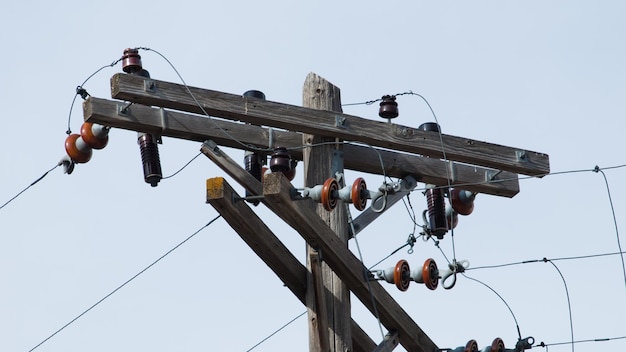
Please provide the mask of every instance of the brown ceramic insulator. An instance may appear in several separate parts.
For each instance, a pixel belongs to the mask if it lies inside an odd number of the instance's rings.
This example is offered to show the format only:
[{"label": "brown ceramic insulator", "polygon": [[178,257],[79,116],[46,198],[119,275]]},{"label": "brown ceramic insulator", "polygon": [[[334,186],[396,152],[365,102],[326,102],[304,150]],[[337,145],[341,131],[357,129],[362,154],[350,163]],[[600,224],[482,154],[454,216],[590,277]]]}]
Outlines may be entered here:
[{"label": "brown ceramic insulator", "polygon": [[473,340],[468,341],[468,342],[466,345],[464,352],[478,352],[478,345],[477,341],[472,339]]},{"label": "brown ceramic insulator", "polygon": [[424,263],[422,270],[422,278],[426,287],[431,290],[435,290],[438,286],[439,280],[439,273],[437,265],[433,258],[428,258]]},{"label": "brown ceramic insulator", "polygon": [[291,167],[290,156],[285,147],[277,147],[271,156],[270,161],[269,167],[272,172],[285,172],[289,171]]},{"label": "brown ceramic insulator", "polygon": [[383,118],[390,119],[398,117],[399,113],[398,109],[398,105],[396,101],[396,96],[386,95],[382,97],[379,109],[379,116]]},{"label": "brown ceramic insulator", "polygon": [[143,166],[144,178],[145,182],[150,184],[152,187],[156,187],[162,178],[162,174],[160,160],[159,156],[158,145],[151,134],[142,134],[138,139],[138,143],[140,147],[141,157]]},{"label": "brown ceramic insulator", "polygon": [[322,187],[321,195],[320,200],[325,210],[329,211],[333,210],[336,206],[338,202],[337,197],[337,193],[339,189],[338,183],[335,178],[328,178],[324,183]]},{"label": "brown ceramic insulator", "polygon": [[84,122],[81,126],[80,134],[85,143],[89,145],[92,149],[103,149],[108,143],[109,138],[108,135],[108,129],[103,128],[101,133],[97,136],[94,132],[94,123]]},{"label": "brown ceramic insulator", "polygon": [[504,352],[505,350],[505,346],[503,340],[500,338],[496,338],[492,343],[491,348],[491,352]]},{"label": "brown ceramic insulator", "polygon": [[351,199],[353,204],[357,210],[361,211],[365,209],[367,202],[367,187],[365,182],[363,178],[357,178],[353,183],[351,190]]},{"label": "brown ceramic insulator", "polygon": [[71,134],[66,138],[65,143],[65,149],[67,154],[73,162],[78,163],[86,163],[91,159],[92,155],[92,148],[85,143],[84,142],[79,134]]},{"label": "brown ceramic insulator", "polygon": [[129,73],[134,73],[142,70],[142,66],[141,57],[138,53],[138,49],[128,48],[124,50],[122,58],[122,68],[124,72]]},{"label": "brown ceramic insulator", "polygon": [[405,291],[408,289],[410,282],[410,268],[406,260],[400,260],[396,265],[394,269],[394,282],[397,288],[401,291]]},{"label": "brown ceramic insulator", "polygon": [[468,215],[472,213],[474,208],[474,202],[475,194],[471,192],[460,189],[455,188],[450,192],[451,202],[453,208],[456,213],[463,215]]},{"label": "brown ceramic insulator", "polygon": [[429,228],[432,235],[440,239],[442,239],[448,229],[446,214],[444,193],[444,189],[440,188],[431,188],[426,191],[428,215],[429,217]]}]

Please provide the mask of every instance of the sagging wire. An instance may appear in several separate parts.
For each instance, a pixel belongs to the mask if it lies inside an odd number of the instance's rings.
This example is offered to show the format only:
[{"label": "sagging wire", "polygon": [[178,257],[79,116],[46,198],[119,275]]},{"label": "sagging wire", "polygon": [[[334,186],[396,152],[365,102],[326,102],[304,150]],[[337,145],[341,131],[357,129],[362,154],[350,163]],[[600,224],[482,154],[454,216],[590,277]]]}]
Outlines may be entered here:
[{"label": "sagging wire", "polygon": [[183,166],[177,171],[173,173],[173,174],[166,177],[162,177],[162,180],[171,178],[175,176],[182,171],[188,166],[196,159],[201,155],[203,154],[201,153],[199,153],[190,160]]},{"label": "sagging wire", "polygon": [[217,214],[217,216],[204,225],[175,246],[169,250],[143,269],[110,292],[88,308],[72,319],[67,323],[47,337],[40,342],[28,351],[29,352],[33,351],[55,336],[90,311],[128,284],[152,267],[171,253],[191,239],[204,229],[212,224],[222,216]]},{"label": "sagging wire", "polygon": [[575,347],[574,340],[575,342],[574,335],[573,320],[572,315],[572,311],[570,297],[568,287],[564,277],[562,273],[559,269],[552,261],[547,259],[548,258],[543,258],[543,262],[549,262],[556,270],[560,276],[564,285],[565,290],[567,299],[569,316],[569,320],[571,337],[571,351],[574,352]]},{"label": "sagging wire", "polygon": [[93,77],[101,71],[109,67],[113,67],[122,60],[122,56],[120,58],[112,62],[111,64],[105,65],[101,67],[95,71],[84,80],[82,84],[78,85],[76,88],[76,93],[73,98],[72,102],[70,106],[68,117],[68,121],[66,133],[68,136],[72,133],[70,125],[71,125],[71,119],[73,107],[75,103],[77,96],[81,96],[82,99],[85,100],[89,97],[89,93],[84,89],[84,85]]},{"label": "sagging wire", "polygon": [[242,146],[246,150],[262,152],[269,152],[273,151],[269,148],[259,148],[255,145],[247,144],[241,141],[236,138],[214,121],[212,117],[208,113],[204,107],[197,99],[182,76],[176,68],[167,57],[162,54],[157,50],[146,47],[137,47],[134,49],[141,50],[150,51],[155,53],[163,59],[173,70],[180,80],[184,87],[187,93],[192,99],[196,105],[201,111],[216,128],[220,130],[223,134],[234,142]]},{"label": "sagging wire", "polygon": [[[618,247],[620,253],[622,253],[622,250],[617,221],[611,195],[611,191],[609,185],[608,180],[605,173],[600,167],[596,165],[592,172],[596,173],[600,172],[604,179],[606,187],[611,210],[615,229]],[[626,286],[626,267],[623,254],[620,255],[621,260],[625,286]]]},{"label": "sagging wire", "polygon": [[0,210],[2,209],[21,195],[27,190],[31,187],[33,186],[47,176],[49,172],[50,172],[60,166],[63,165],[63,161],[61,161],[58,163],[53,167],[47,171],[41,176],[32,182],[26,187],[19,192],[17,194],[7,201],[1,206],[0,205]]},{"label": "sagging wire", "polygon": [[487,288],[495,294],[505,305],[509,311],[515,323],[517,332],[518,334],[518,341],[522,340],[520,328],[517,320],[516,317],[511,308],[504,298],[494,289],[492,287],[481,281],[472,277],[468,276],[464,273],[461,273],[462,276],[468,279],[476,282],[482,285]]}]

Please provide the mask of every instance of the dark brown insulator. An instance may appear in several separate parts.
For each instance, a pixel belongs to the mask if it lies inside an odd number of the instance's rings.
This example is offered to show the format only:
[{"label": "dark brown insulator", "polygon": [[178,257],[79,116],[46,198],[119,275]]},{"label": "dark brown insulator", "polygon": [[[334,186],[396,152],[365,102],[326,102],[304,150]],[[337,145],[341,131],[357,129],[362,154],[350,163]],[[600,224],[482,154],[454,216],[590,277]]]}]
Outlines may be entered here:
[{"label": "dark brown insulator", "polygon": [[383,118],[390,119],[395,118],[399,116],[398,105],[396,101],[396,96],[386,95],[382,97],[379,109],[379,116]]},{"label": "dark brown insulator", "polygon": [[139,135],[138,139],[138,143],[140,147],[141,157],[143,166],[144,178],[145,182],[150,184],[152,187],[156,187],[162,178],[162,174],[160,161],[157,141],[153,138],[152,134],[146,134]]},{"label": "dark brown insulator", "polygon": [[446,214],[446,207],[443,188],[431,188],[426,191],[428,213],[429,217],[429,228],[432,235],[440,239],[442,239],[448,229]]},{"label": "dark brown insulator", "polygon": [[271,156],[270,163],[270,170],[273,172],[283,172],[283,173],[291,171],[291,158],[286,148],[282,147],[277,147]]},{"label": "dark brown insulator", "polygon": [[418,128],[418,130],[424,131],[441,132],[440,126],[435,122],[428,122],[421,124]]},{"label": "dark brown insulator", "polygon": [[128,48],[124,50],[122,58],[122,68],[124,72],[129,73],[134,73],[142,70],[142,66],[141,57],[138,53],[138,49]]}]

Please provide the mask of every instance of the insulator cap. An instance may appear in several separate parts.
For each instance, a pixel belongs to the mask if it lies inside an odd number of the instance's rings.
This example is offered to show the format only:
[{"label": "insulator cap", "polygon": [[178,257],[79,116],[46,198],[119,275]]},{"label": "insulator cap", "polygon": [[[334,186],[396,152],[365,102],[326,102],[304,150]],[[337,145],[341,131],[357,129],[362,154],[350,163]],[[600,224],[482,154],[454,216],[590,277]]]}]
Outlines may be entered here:
[{"label": "insulator cap", "polygon": [[390,119],[395,118],[399,116],[398,105],[396,101],[396,97],[391,95],[384,95],[381,100],[379,111],[379,116],[383,118]]},{"label": "insulator cap", "polygon": [[396,265],[394,269],[394,282],[397,288],[401,291],[405,291],[408,289],[410,282],[410,268],[408,262],[405,260],[400,260]]},{"label": "insulator cap", "polygon": [[473,340],[468,341],[468,342],[466,345],[464,352],[478,352],[478,345],[477,341],[472,339]]},{"label": "insulator cap", "polygon": [[276,147],[271,157],[269,166],[272,172],[283,172],[283,173],[291,171],[291,158],[286,148],[282,147]]},{"label": "insulator cap", "polygon": [[321,194],[321,198],[320,200],[325,210],[332,211],[337,205],[338,201],[337,197],[337,193],[339,189],[338,183],[335,178],[328,178],[322,186]]},{"label": "insulator cap", "polygon": [[142,70],[142,66],[141,57],[138,53],[138,49],[128,48],[124,50],[122,58],[122,68],[124,72],[129,73],[134,73]]},{"label": "insulator cap", "polygon": [[251,97],[265,100],[266,98],[265,94],[262,92],[258,90],[249,90],[243,93],[244,98],[245,97]]},{"label": "insulator cap", "polygon": [[468,215],[472,213],[474,209],[474,205],[475,193],[468,191],[460,189],[455,188],[450,192],[451,202],[453,208],[456,213],[463,215]]},{"label": "insulator cap", "polygon": [[364,179],[359,177],[353,183],[351,190],[351,199],[353,204],[357,210],[361,211],[365,209],[367,202],[367,187]]},{"label": "insulator cap", "polygon": [[79,134],[71,134],[66,138],[65,143],[65,149],[68,156],[76,163],[86,163],[91,159],[92,155],[92,148],[90,147],[84,142]]},{"label": "insulator cap", "polygon": [[421,124],[417,129],[422,131],[441,132],[441,129],[439,125],[435,122],[428,122]]},{"label": "insulator cap", "polygon": [[491,345],[491,352],[503,352],[505,351],[505,347],[504,343],[502,339],[498,337],[499,338],[495,338]]},{"label": "insulator cap", "polygon": [[109,138],[108,135],[108,128],[103,126],[99,125],[94,126],[94,124],[89,122],[84,122],[81,126],[80,134],[85,143],[94,149],[103,149],[108,143]]},{"label": "insulator cap", "polygon": [[426,287],[431,290],[435,290],[438,286],[439,280],[439,271],[436,262],[431,257],[424,262],[422,269],[422,278]]}]

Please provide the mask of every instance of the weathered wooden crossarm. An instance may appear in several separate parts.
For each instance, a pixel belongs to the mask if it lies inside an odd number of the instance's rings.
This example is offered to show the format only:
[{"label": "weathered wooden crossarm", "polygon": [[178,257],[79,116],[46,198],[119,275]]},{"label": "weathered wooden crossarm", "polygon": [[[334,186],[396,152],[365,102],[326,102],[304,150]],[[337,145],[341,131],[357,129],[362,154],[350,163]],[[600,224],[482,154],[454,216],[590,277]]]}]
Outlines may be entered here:
[{"label": "weathered wooden crossarm", "polygon": [[[158,108],[154,108],[138,104],[128,105],[127,103],[90,97],[83,103],[84,117],[86,121],[129,130],[152,133],[163,136],[202,142],[210,138],[221,146],[244,149],[242,144],[268,148],[270,140],[270,132],[268,128],[216,119],[208,119],[207,117]],[[346,169],[375,174],[382,174],[381,159],[384,166],[384,173],[388,176],[402,178],[411,175],[420,182],[442,186],[447,185],[449,177],[451,185],[462,185],[465,189],[475,192],[508,197],[514,197],[519,191],[519,183],[517,175],[506,171],[499,173],[493,181],[487,182],[496,170],[489,169],[408,154],[393,152],[377,148],[346,144],[344,148],[344,165]],[[283,146],[290,149],[291,156],[299,160],[302,160],[302,150],[298,149],[302,143],[302,134],[274,129],[271,138],[275,146]]]},{"label": "weathered wooden crossarm", "polygon": [[[346,114],[323,110],[319,110],[193,87],[188,88],[200,105],[190,96],[185,86],[169,82],[147,79],[138,76],[119,73],[111,78],[112,98],[130,101],[146,105],[152,105],[201,114],[205,112],[213,116],[322,136],[334,137],[348,141],[357,141],[375,146],[443,159],[442,144],[439,133],[419,130],[416,128],[366,119]],[[549,173],[549,160],[546,154],[453,136],[443,134],[442,138],[446,159],[528,175],[541,176]]]},{"label": "weathered wooden crossarm", "polygon": [[[308,271],[277,237],[269,228],[244,201],[235,201],[240,197],[222,177],[207,179],[207,200],[261,259],[265,262],[302,303],[306,305],[305,298]],[[354,351],[371,352],[376,345],[354,320],[351,321],[351,328]],[[257,183],[260,190],[261,183],[253,179]]]},{"label": "weathered wooden crossarm", "polygon": [[409,351],[430,352],[437,350],[437,346],[377,281],[366,281],[364,273],[366,269],[363,265],[314,211],[302,201],[294,201],[291,197],[293,188],[287,179],[280,173],[272,173],[265,177],[263,185],[264,203],[277,215],[296,230],[310,245],[322,251],[325,261],[333,271],[337,274],[350,290],[372,313],[378,312],[381,323],[390,331],[397,331],[400,344]]}]

